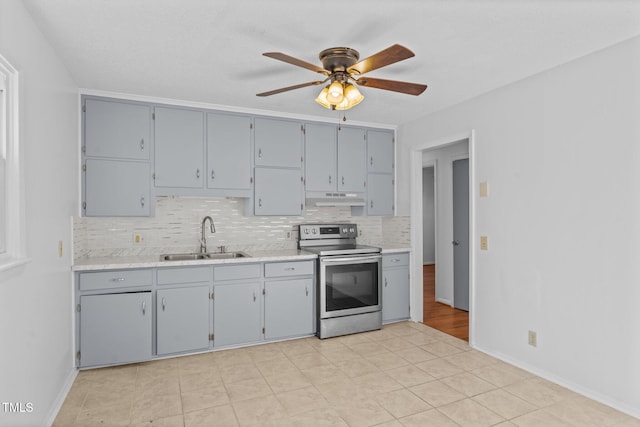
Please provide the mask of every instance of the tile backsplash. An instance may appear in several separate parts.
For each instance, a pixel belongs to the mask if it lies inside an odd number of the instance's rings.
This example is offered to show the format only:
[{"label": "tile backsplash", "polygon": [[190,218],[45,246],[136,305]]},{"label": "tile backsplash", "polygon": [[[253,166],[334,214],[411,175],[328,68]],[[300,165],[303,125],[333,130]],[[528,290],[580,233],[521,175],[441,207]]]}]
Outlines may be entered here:
[{"label": "tile backsplash", "polygon": [[[361,235],[357,241],[362,244],[404,246],[410,246],[410,217],[381,217],[351,216],[350,207],[307,207],[304,216],[292,217],[272,217],[244,216],[243,204],[246,199],[232,198],[170,197],[157,197],[156,202],[155,216],[150,218],[88,217],[74,218],[74,259],[111,256],[156,255],[163,253],[199,251],[202,219],[209,214],[215,222],[216,234],[210,233],[207,226],[207,241],[209,251],[218,251],[217,247],[224,245],[228,251],[239,250],[262,250],[293,249],[297,247],[298,231],[297,225],[301,223],[322,222],[352,222],[357,224]],[[135,234],[143,239],[138,243],[134,242]]]}]

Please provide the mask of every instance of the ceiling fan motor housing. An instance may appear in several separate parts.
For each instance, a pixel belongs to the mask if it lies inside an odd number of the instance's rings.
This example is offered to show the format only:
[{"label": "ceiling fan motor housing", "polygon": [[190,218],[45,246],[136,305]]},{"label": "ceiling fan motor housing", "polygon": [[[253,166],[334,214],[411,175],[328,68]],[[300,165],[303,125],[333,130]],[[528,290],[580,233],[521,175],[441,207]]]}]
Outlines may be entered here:
[{"label": "ceiling fan motor housing", "polygon": [[338,47],[326,49],[320,52],[319,58],[322,63],[324,68],[332,73],[337,72],[345,72],[351,66],[358,62],[359,58],[359,53],[353,49],[345,47]]}]

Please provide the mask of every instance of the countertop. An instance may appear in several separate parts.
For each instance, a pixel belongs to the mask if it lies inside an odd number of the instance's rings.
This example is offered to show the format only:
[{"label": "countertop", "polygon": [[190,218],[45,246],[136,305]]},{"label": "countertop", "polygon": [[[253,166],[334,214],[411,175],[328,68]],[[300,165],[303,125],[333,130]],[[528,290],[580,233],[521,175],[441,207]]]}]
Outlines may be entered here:
[{"label": "countertop", "polygon": [[[297,261],[317,258],[316,254],[302,250],[294,249],[287,249],[283,250],[277,250],[245,251],[250,257],[210,260],[166,261],[160,261],[160,255],[148,256],[122,256],[91,258],[76,260],[71,270],[76,272],[121,269],[168,267],[203,265],[241,264],[267,262],[290,261]],[[391,253],[408,252],[412,249],[406,247],[378,245],[382,248],[382,254]]]}]

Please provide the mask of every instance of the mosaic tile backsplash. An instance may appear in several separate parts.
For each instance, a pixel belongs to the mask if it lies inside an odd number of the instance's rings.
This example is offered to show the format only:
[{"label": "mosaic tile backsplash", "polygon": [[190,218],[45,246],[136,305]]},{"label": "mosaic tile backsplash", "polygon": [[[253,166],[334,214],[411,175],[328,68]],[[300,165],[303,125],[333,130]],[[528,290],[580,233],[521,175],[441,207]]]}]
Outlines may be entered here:
[{"label": "mosaic tile backsplash", "polygon": [[[210,233],[207,226],[208,251],[217,251],[219,246],[225,246],[227,251],[237,251],[293,249],[297,247],[298,224],[316,222],[351,222],[357,224],[360,232],[359,243],[375,245],[410,246],[410,217],[368,217],[352,216],[349,207],[307,207],[304,216],[292,217],[272,217],[244,216],[243,204],[245,199],[232,198],[168,197],[157,197],[155,216],[150,218],[83,217],[74,219],[74,259],[115,256],[157,255],[162,253],[193,252],[199,250],[202,219],[208,215],[215,221],[216,234]],[[141,242],[134,243],[134,235],[142,236]]]}]

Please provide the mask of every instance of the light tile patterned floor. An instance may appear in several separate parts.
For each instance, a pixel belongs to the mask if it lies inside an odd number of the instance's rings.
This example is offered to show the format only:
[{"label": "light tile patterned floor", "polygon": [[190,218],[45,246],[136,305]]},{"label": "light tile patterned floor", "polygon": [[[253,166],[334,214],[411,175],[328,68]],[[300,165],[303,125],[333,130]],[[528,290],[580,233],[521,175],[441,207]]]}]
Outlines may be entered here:
[{"label": "light tile patterned floor", "polygon": [[54,426],[242,426],[387,426],[445,427],[450,426],[595,426],[599,427],[640,426],[640,421],[470,348],[467,343],[418,323],[404,322],[387,326],[383,330],[323,340],[315,337],[110,368],[81,371],[55,421]]}]

